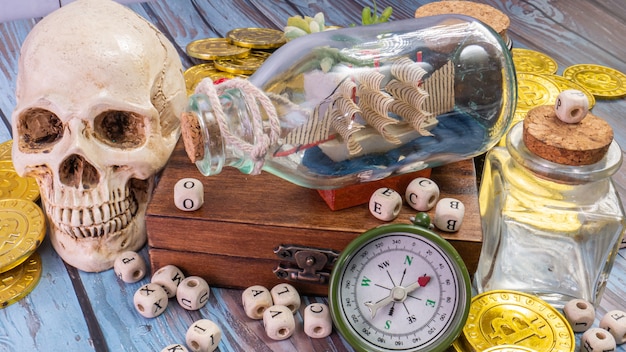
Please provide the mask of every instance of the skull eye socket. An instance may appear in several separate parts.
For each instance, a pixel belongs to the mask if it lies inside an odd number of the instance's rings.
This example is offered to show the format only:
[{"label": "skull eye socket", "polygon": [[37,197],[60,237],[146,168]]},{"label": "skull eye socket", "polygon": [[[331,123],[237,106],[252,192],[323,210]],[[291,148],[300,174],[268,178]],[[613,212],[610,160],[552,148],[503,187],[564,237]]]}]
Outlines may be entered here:
[{"label": "skull eye socket", "polygon": [[123,111],[106,111],[97,116],[94,122],[96,136],[103,142],[111,146],[119,148],[135,148],[141,145],[145,142],[145,126],[143,117],[135,113]]},{"label": "skull eye socket", "polygon": [[19,117],[17,126],[18,130],[20,145],[21,149],[40,150],[49,148],[57,141],[63,137],[63,124],[56,114],[47,110],[39,108],[31,108],[24,111]]}]

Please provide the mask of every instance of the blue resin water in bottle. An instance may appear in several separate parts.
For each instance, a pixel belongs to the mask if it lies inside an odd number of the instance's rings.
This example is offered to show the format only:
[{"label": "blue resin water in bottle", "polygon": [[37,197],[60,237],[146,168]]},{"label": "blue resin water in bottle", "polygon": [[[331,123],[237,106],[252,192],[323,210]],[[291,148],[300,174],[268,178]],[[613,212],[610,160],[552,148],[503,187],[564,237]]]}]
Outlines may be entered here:
[{"label": "blue resin water in bottle", "polygon": [[213,87],[206,79],[198,87],[181,119],[185,145],[188,155],[204,175],[218,174],[224,166],[232,166],[252,175],[264,170],[307,188],[331,189],[437,166],[479,155],[494,146],[505,133],[512,118],[516,97],[516,81],[509,50],[498,34],[477,20],[465,16],[447,15],[398,21],[377,25],[321,32],[298,38],[278,49],[248,80],[231,80]]}]

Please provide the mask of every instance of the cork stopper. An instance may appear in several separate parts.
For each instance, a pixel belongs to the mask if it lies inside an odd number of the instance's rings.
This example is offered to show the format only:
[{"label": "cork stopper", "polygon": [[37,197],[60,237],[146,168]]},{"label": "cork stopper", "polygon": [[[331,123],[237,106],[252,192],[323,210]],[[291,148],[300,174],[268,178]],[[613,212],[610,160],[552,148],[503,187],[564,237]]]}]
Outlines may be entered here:
[{"label": "cork stopper", "polygon": [[604,157],[613,139],[613,131],[610,125],[604,120],[589,113],[579,123],[567,123],[562,121],[557,117],[554,106],[550,105],[536,107],[529,111],[523,122],[523,139],[526,146],[532,153],[547,160],[560,164],[573,166],[588,165],[596,163]]},{"label": "cork stopper", "polygon": [[473,17],[483,22],[493,28],[503,39],[506,38],[506,32],[510,24],[510,20],[508,16],[499,10],[489,5],[470,1],[439,1],[420,6],[415,12],[415,18],[435,15],[448,14],[459,14]]},{"label": "cork stopper", "polygon": [[181,133],[186,152],[192,163],[193,163],[204,158],[204,140],[199,122],[193,113],[187,112],[183,112],[181,116]]}]

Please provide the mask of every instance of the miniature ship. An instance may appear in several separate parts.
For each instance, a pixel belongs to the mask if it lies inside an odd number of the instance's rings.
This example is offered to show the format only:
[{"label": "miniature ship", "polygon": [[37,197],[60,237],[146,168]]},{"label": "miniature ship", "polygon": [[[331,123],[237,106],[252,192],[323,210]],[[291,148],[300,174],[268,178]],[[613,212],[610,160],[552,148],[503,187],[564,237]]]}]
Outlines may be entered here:
[{"label": "miniature ship", "polygon": [[284,145],[297,146],[298,151],[310,146],[317,146],[331,159],[336,162],[368,154],[386,152],[421,136],[433,136],[430,132],[438,123],[437,116],[453,110],[455,104],[454,87],[454,65],[450,60],[426,78],[428,73],[421,64],[406,57],[402,57],[379,69],[366,68],[362,70],[354,69],[350,75],[341,75],[339,83],[331,94],[313,109],[312,114],[305,123],[291,130],[284,138]]}]

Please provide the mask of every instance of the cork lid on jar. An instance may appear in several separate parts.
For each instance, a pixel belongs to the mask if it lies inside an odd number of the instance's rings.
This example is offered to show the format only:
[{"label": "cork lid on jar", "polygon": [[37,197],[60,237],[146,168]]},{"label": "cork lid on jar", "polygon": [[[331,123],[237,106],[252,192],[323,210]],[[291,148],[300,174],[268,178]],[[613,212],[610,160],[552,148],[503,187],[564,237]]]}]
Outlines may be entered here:
[{"label": "cork lid on jar", "polygon": [[604,157],[612,143],[614,134],[610,125],[602,119],[590,113],[586,112],[580,121],[568,121],[557,116],[558,100],[557,107],[550,105],[539,106],[530,110],[523,122],[523,141],[527,148],[537,156],[555,163],[574,166],[589,165],[596,163]]},{"label": "cork lid on jar", "polygon": [[506,40],[506,32],[510,24],[510,20],[508,16],[496,8],[489,5],[470,1],[459,1],[452,0],[448,1],[439,1],[423,5],[417,8],[415,12],[415,18],[437,15],[448,14],[459,14],[473,17],[487,24]]}]

